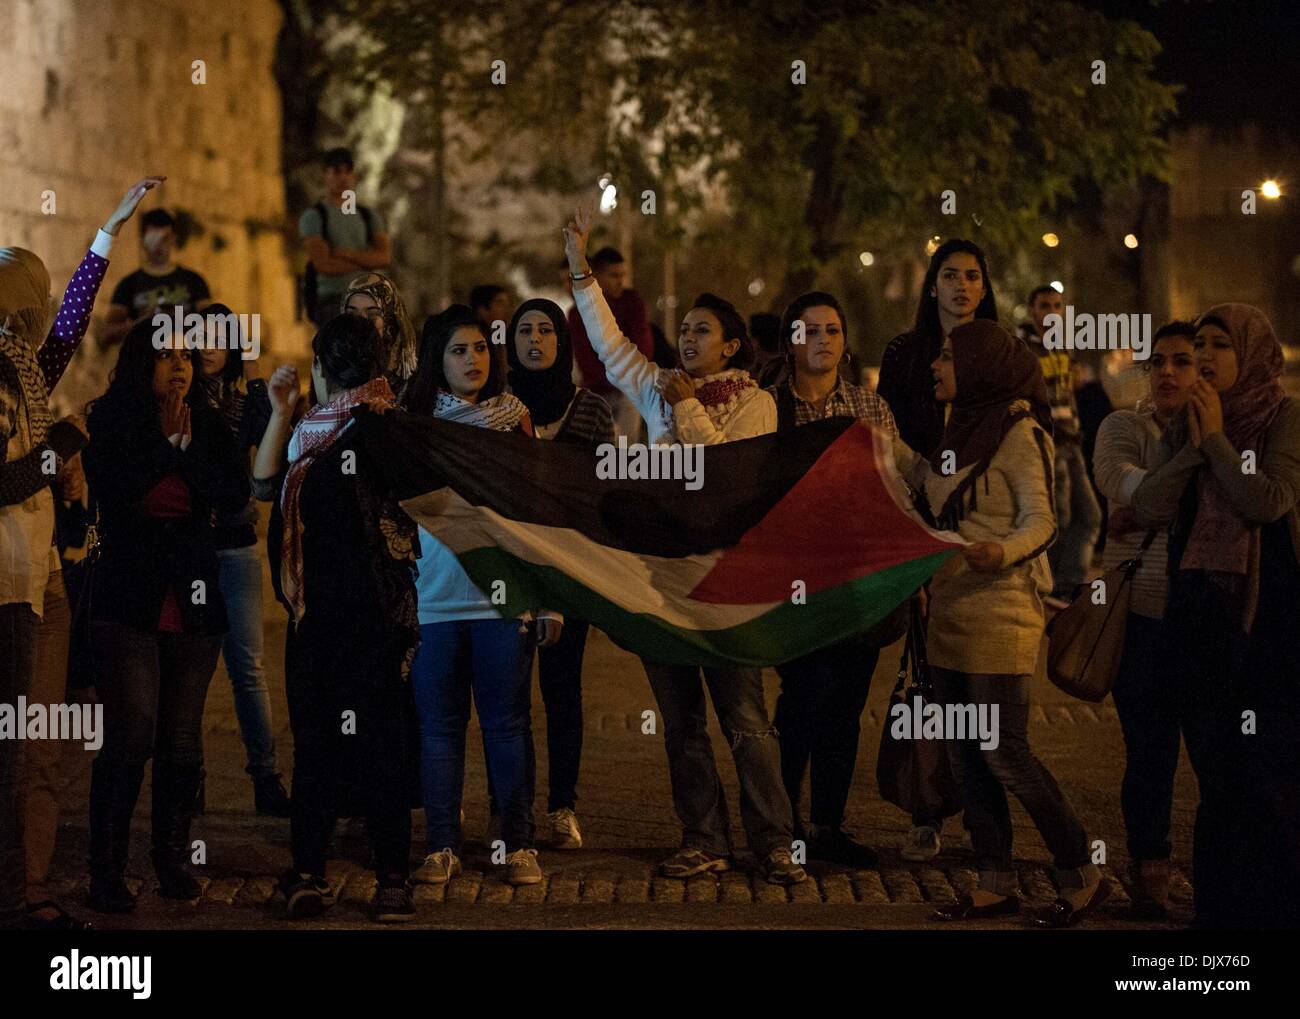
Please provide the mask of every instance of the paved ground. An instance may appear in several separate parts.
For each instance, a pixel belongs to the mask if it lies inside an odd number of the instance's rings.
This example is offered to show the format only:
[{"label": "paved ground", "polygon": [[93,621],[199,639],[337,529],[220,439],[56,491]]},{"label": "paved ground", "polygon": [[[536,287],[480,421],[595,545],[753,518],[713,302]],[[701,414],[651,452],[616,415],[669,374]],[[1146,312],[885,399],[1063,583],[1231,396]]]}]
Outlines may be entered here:
[{"label": "paved ground", "polygon": [[[973,861],[957,819],[951,819],[942,855],[930,865],[908,864],[898,854],[909,820],[878,797],[873,776],[883,710],[895,677],[897,649],[883,654],[870,699],[847,826],[882,853],[880,869],[861,871],[811,865],[814,880],[786,891],[750,877],[747,868],[681,883],[654,877],[655,864],[678,843],[661,735],[642,735],[641,711],[655,706],[639,662],[593,631],[587,652],[585,706],[587,733],[578,808],[587,848],[574,852],[542,851],[545,883],[516,890],[499,881],[481,840],[486,822],[486,786],[477,727],[471,734],[466,796],[467,872],[444,888],[419,887],[420,924],[444,928],[605,928],[793,927],[923,928],[934,903],[949,901],[974,883]],[[288,864],[288,822],[255,815],[226,674],[220,667],[209,694],[206,719],[207,813],[195,821],[193,837],[206,840],[205,893],[196,905],[158,900],[148,861],[147,786],[140,799],[129,872],[144,890],[137,913],[128,918],[92,917],[101,928],[263,928],[281,926],[271,894],[274,875]],[[1116,892],[1092,926],[1136,929],[1124,916],[1127,897],[1118,878],[1127,862],[1118,799],[1124,751],[1115,712],[1109,702],[1095,709],[1070,700],[1038,677],[1031,726],[1033,744],[1083,817],[1091,837],[1106,842],[1108,874]],[[70,905],[84,907],[88,754],[69,750],[67,798],[53,877]],[[363,837],[340,826],[329,876],[341,891],[339,904],[318,928],[368,926],[365,911],[373,886]],[[1054,898],[1049,855],[1027,815],[1012,801],[1021,889],[1033,907]],[[1184,755],[1178,775],[1174,815],[1177,921],[1189,920],[1190,842],[1196,784]],[[267,587],[268,657],[281,765],[288,775],[292,755],[282,677],[283,614]],[[715,747],[741,845],[735,773],[715,725]],[[538,749],[539,819],[545,804],[545,732],[540,695],[534,695]],[[422,812],[415,813],[416,860],[424,853]],[[775,702],[777,679],[768,671],[769,707]],[[1012,929],[1028,922],[1018,919],[987,926]]]}]

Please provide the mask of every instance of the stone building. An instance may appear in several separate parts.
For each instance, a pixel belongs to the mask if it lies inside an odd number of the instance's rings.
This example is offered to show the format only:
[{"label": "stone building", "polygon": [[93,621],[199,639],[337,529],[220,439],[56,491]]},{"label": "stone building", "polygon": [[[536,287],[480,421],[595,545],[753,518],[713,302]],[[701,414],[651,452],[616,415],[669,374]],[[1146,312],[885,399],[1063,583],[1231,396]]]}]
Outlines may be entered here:
[{"label": "stone building", "polygon": [[[129,185],[147,173],[166,174],[167,184],[146,198],[142,209],[163,205],[193,227],[176,259],[205,276],[214,295],[239,312],[260,313],[264,372],[266,352],[289,357],[305,351],[306,329],[295,321],[295,295],[281,165],[281,105],[272,67],[282,15],[276,0],[1,0],[0,5],[0,243],[29,247],[45,260],[57,298],[95,232]],[[141,263],[138,220],[122,229],[95,315],[103,318],[113,286]],[[55,214],[43,214],[42,194],[54,192]],[[203,61],[204,84],[196,83],[196,61]]]}]

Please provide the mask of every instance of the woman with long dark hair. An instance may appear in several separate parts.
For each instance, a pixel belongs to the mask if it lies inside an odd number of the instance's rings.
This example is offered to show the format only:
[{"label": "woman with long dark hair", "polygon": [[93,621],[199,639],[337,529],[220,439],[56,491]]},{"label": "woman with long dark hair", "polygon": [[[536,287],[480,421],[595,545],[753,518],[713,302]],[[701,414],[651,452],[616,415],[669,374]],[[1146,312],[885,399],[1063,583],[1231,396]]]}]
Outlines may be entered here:
[{"label": "woman with long dark hair", "polygon": [[1197,321],[1194,342],[1198,373],[1186,410],[1163,434],[1167,462],[1145,478],[1133,493],[1133,510],[1144,524],[1174,523],[1169,548],[1171,586],[1166,617],[1172,651],[1172,673],[1182,685],[1184,740],[1201,789],[1192,849],[1197,923],[1204,926],[1295,927],[1300,921],[1300,810],[1294,779],[1300,768],[1300,695],[1297,690],[1300,662],[1296,639],[1300,618],[1300,403],[1282,391],[1283,353],[1270,321],[1259,309],[1243,304],[1222,304],[1210,309]]},{"label": "woman with long dark hair", "polygon": [[1052,500],[1053,472],[1050,407],[1038,360],[1024,344],[994,322],[973,321],[952,329],[932,367],[935,397],[953,406],[940,441],[927,458],[896,442],[895,459],[919,494],[917,507],[941,529],[957,531],[969,544],[935,574],[930,587],[927,655],[933,670],[936,703],[962,710],[988,711],[993,739],[972,733],[945,732],[945,748],[959,787],[980,875],[976,888],[953,905],[937,910],[935,919],[957,921],[1009,915],[1019,910],[1007,792],[1020,799],[1055,859],[1060,896],[1039,921],[1052,927],[1076,924],[1108,896],[1108,887],[1091,861],[1087,833],[1051,774],[1034,754],[1028,739],[1029,689],[1044,631],[1043,597],[1051,584],[1045,551],[1057,532]]},{"label": "woman with long dark hair", "polygon": [[[553,302],[543,299],[526,300],[514,313],[507,333],[508,387],[527,406],[536,437],[594,448],[616,440],[615,426],[608,404],[594,393],[573,383],[573,349],[565,313]],[[571,618],[565,624],[556,645],[538,648],[538,673],[547,724],[549,845],[558,849],[578,849],[583,842],[575,811],[583,735],[581,677],[588,622]]]},{"label": "woman with long dark hair", "polygon": [[[561,637],[564,622],[558,614],[538,611],[536,619],[502,618],[490,599],[472,582],[453,553],[421,527],[417,593],[421,644],[412,671],[421,742],[420,757],[429,853],[413,879],[420,883],[441,884],[460,871],[461,817],[466,738],[471,694],[478,713],[491,786],[501,817],[500,837],[505,849],[503,880],[514,885],[537,884],[543,879],[534,842],[534,766],[531,737],[531,669],[534,646],[553,646]],[[455,305],[426,322],[422,337],[420,365],[408,391],[409,411],[494,430],[533,433],[526,405],[506,391],[501,362],[492,353],[478,316],[467,306]]]},{"label": "woman with long dark hair", "polygon": [[291,811],[292,866],[279,881],[289,919],[315,916],[334,903],[334,893],[325,878],[326,847],[340,812],[356,809],[365,816],[377,883],[370,914],[376,922],[404,922],[416,918],[409,881],[410,819],[408,776],[414,750],[407,734],[410,664],[418,638],[413,582],[414,524],[374,482],[364,448],[351,427],[353,410],[364,406],[382,412],[396,403],[383,373],[375,327],[360,317],[341,315],[325,324],[313,339],[312,385],[317,403],[296,423],[285,453],[282,443],[301,397],[294,367],[277,367],[268,386],[272,414],[254,470],[256,483],[281,475],[278,524],[274,516],[269,542],[278,595],[291,616],[286,652],[286,689],[294,741],[294,772]]},{"label": "woman with long dark hair", "polygon": [[100,553],[89,580],[90,617],[98,670],[96,688],[105,709],[106,735],[93,767],[90,798],[91,903],[102,912],[125,912],[135,905],[125,881],[130,825],[146,764],[152,756],[152,858],[163,898],[197,899],[201,888],[185,866],[190,853],[189,828],[203,771],[202,715],[222,636],[228,627],[211,524],[213,512],[236,512],[248,503],[249,476],[229,429],[195,382],[202,368],[178,335],[157,347],[154,324],[146,318],[127,332],[108,391],[92,404],[88,422],[90,441],[83,455],[88,482],[98,501]]},{"label": "woman with long dark hair", "polygon": [[[665,747],[668,755],[674,805],[683,829],[681,848],[659,866],[661,875],[678,879],[731,868],[732,845],[726,802],[706,726],[705,685],[729,742],[742,790],[741,810],[749,844],[765,880],[786,886],[806,880],[806,872],[792,858],[793,822],[790,802],[781,779],[779,746],[766,707],[760,668],[671,665],[643,657],[642,662],[664,720]],[[631,400],[645,419],[651,443],[715,444],[768,433],[776,428],[776,407],[771,395],[759,388],[746,369],[754,362],[754,348],[743,319],[730,303],[712,294],[701,295],[683,317],[679,335],[679,369],[665,372],[652,362],[621,332],[587,261],[586,250],[590,226],[590,213],[580,209],[564,231],[575,303],[593,347],[605,367],[609,381]]]},{"label": "woman with long dark hair", "polygon": [[984,253],[975,243],[962,239],[950,239],[938,247],[931,258],[924,280],[912,330],[891,339],[882,356],[877,392],[889,405],[904,443],[927,457],[944,433],[944,407],[934,396],[931,366],[938,356],[944,340],[957,326],[976,319],[998,320],[993,287]]},{"label": "woman with long dark hair", "polygon": [[[922,286],[913,329],[892,339],[884,351],[876,393],[890,406],[899,434],[906,445],[928,457],[944,434],[945,405],[935,397],[931,367],[938,357],[945,339],[955,327],[979,319],[997,322],[998,318],[992,283],[983,251],[970,240],[948,239],[933,252]],[[916,813],[912,819],[912,830],[902,850],[902,858],[918,862],[931,860],[940,853],[943,818]]]},{"label": "woman with long dark hair", "polygon": [[[256,531],[258,515],[256,500],[251,499],[235,513],[218,513],[214,525],[214,540],[219,564],[220,584],[231,626],[223,644],[223,655],[231,684],[236,716],[247,757],[246,770],[252,780],[256,812],[279,817],[289,817],[289,802],[277,767],[270,697],[265,678],[262,597],[262,571]],[[265,380],[245,377],[241,328],[229,306],[215,302],[204,309],[208,342],[200,351],[207,394],[232,433],[244,459],[256,454],[271,415]]]}]

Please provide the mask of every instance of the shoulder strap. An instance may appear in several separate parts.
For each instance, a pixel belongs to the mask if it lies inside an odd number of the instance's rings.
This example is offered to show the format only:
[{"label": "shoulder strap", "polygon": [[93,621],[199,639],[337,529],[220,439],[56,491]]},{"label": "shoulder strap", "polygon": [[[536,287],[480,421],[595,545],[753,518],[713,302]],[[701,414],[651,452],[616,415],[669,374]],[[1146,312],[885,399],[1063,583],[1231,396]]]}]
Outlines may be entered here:
[{"label": "shoulder strap", "polygon": [[318,202],[315,207],[321,219],[321,236],[328,245],[330,242],[328,227],[328,219],[326,207],[324,202]]},{"label": "shoulder strap", "polygon": [[776,386],[776,400],[778,420],[777,425],[777,432],[786,431],[795,427],[795,409],[794,396],[790,384],[783,383]]}]

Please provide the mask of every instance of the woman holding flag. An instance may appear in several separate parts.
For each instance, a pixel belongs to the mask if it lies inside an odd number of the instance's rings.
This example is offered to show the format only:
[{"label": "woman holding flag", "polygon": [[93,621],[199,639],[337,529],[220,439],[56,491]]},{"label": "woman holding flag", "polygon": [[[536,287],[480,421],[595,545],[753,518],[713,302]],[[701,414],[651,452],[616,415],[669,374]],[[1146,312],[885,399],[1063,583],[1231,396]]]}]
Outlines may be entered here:
[{"label": "woman holding flag", "polygon": [[[741,788],[741,811],[750,846],[766,881],[787,886],[806,880],[806,872],[792,859],[792,809],[781,778],[779,743],[767,714],[760,668],[669,665],[643,657],[642,661],[662,716],[675,808],[684,830],[681,848],[659,867],[665,877],[684,879],[700,873],[729,870],[732,847],[726,802],[706,727],[705,688],[707,684],[721,726],[731,746]],[[576,308],[611,383],[633,402],[646,422],[652,444],[716,444],[775,431],[776,407],[772,397],[757,386],[746,370],[755,355],[743,320],[731,304],[711,294],[702,294],[683,318],[679,335],[679,369],[668,371],[655,366],[620,330],[586,259],[591,213],[580,208],[563,232]]]}]

